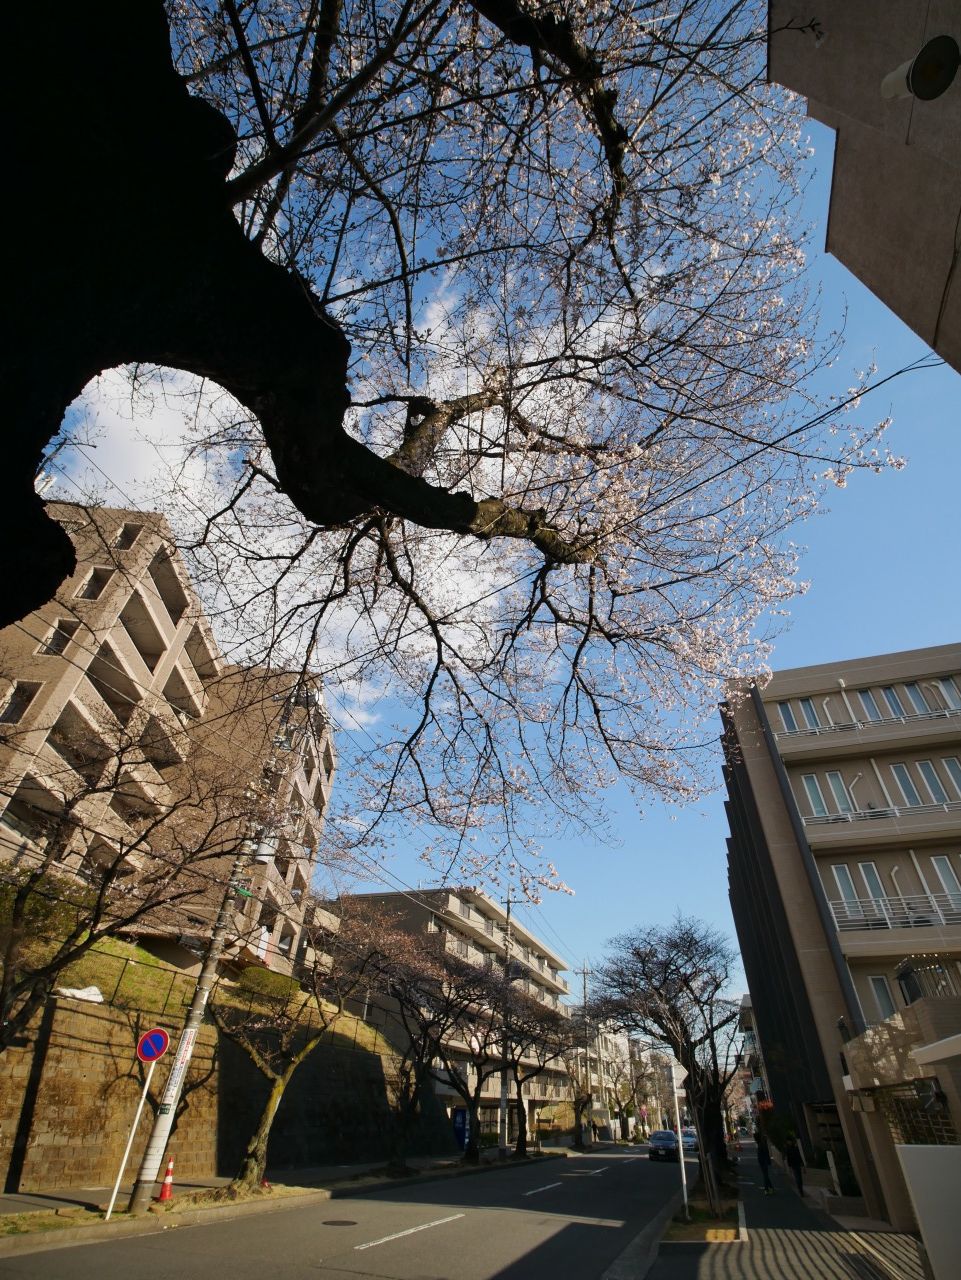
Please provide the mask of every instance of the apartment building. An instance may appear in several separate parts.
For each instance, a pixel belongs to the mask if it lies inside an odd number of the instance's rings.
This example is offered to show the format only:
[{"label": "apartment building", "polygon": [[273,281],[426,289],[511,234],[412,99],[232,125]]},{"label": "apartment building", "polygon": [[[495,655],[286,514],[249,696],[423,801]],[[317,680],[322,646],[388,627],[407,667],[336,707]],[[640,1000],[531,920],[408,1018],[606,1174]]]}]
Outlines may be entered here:
[{"label": "apartment building", "polygon": [[[881,7],[873,0],[824,0],[800,7],[792,0],[771,0],[769,7],[768,78],[807,98],[807,115],[836,131],[826,248],[946,361],[961,370],[961,289],[958,282],[958,216],[961,205],[961,75],[955,74],[957,48],[961,41],[961,9],[955,4],[926,0],[890,0]],[[927,46],[927,61],[914,91],[909,93],[904,68]]]},{"label": "apartment building", "polygon": [[819,1145],[848,1156],[870,1212],[910,1229],[916,1220],[904,1178],[915,1149],[952,1148],[942,1158],[961,1156],[958,1137],[961,1126],[961,645],[945,646],[776,672],[767,685],[735,688],[722,710],[730,837],[728,844],[730,894],[773,1105],[791,1116],[807,1150]]},{"label": "apartment building", "polygon": [[[300,946],[304,903],[336,762],[319,692],[294,674],[243,670],[224,663],[165,520],[158,514],[51,502],[47,510],[68,530],[77,552],[77,569],[52,602],[0,632],[0,857],[12,863],[33,862],[51,850],[52,833],[69,807],[69,830],[59,823],[57,869],[94,882],[106,866],[117,884],[135,883],[151,859],[179,857],[188,868],[192,841],[204,856],[203,869],[192,872],[196,884],[177,909],[154,911],[136,925],[140,938],[166,958],[193,967],[219,905],[235,849],[243,835],[257,835],[248,883],[237,897],[230,949],[238,961],[288,969]],[[271,814],[271,822],[248,833],[243,825],[255,811]],[[248,798],[254,793],[266,797],[255,807]]]},{"label": "apartment building", "polygon": [[[504,965],[509,957],[515,988],[566,1016],[567,1007],[563,999],[568,993],[568,984],[562,975],[567,963],[545,943],[507,914],[506,907],[474,887],[456,889],[420,889],[406,893],[379,893],[355,894],[351,897],[390,911],[398,928],[414,934],[442,935],[446,951],[470,962],[487,966]],[[527,1098],[528,1126],[532,1134],[540,1111],[566,1103],[571,1097],[570,1081],[562,1061],[552,1062],[544,1072],[521,1085],[523,1096]],[[499,1117],[500,1079],[497,1073],[488,1079],[480,1110],[482,1132],[497,1133]],[[460,1096],[450,1087],[438,1082],[434,1090],[449,1112],[462,1105]],[[513,1134],[516,1088],[511,1081],[509,1123]]]}]

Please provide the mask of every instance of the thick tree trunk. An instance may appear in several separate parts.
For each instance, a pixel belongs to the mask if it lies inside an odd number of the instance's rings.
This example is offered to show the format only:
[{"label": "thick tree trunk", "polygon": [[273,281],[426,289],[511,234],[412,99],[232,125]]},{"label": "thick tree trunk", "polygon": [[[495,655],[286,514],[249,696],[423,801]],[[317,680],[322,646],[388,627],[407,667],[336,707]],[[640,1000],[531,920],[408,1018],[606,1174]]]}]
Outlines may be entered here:
[{"label": "thick tree trunk", "polygon": [[294,1069],[290,1067],[283,1075],[274,1079],[269,1095],[256,1130],[249,1140],[245,1155],[240,1169],[230,1185],[234,1189],[252,1189],[260,1186],[265,1176],[269,1137],[276,1113]]}]

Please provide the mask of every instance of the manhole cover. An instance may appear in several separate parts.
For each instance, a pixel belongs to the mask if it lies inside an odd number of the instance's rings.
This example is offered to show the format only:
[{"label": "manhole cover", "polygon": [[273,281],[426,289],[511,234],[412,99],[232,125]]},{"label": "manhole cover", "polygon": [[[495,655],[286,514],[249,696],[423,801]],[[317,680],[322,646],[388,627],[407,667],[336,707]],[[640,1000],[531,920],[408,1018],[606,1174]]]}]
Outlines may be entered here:
[{"label": "manhole cover", "polygon": [[328,1220],[323,1221],[322,1225],[336,1227],[344,1227],[356,1225],[356,1221],[352,1220]]}]

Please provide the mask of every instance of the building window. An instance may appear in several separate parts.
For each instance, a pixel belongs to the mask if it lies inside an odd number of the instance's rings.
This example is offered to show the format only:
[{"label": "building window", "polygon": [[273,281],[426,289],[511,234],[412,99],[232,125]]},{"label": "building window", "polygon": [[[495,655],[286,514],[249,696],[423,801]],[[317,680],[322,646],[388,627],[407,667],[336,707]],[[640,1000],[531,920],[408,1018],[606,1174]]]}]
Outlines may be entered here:
[{"label": "building window", "polygon": [[38,653],[49,656],[62,654],[80,626],[79,622],[71,619],[58,619],[43,645],[39,648]]},{"label": "building window", "polygon": [[942,762],[955,790],[961,799],[961,761],[956,757],[942,758]]},{"label": "building window", "polygon": [[961,701],[955,680],[950,677],[937,679],[935,683],[940,690],[944,700],[946,707],[952,710],[961,710]]},{"label": "building window", "polygon": [[918,769],[933,803],[943,804],[948,802],[948,796],[941,782],[931,761],[924,760],[917,762]]},{"label": "building window", "polygon": [[95,568],[75,594],[77,598],[88,600],[96,600],[102,595],[114,574],[114,570],[110,568]]},{"label": "building window", "polygon": [[827,817],[827,810],[818,780],[816,775],[803,775],[803,781],[812,815],[816,817]]},{"label": "building window", "polygon": [[872,922],[876,925],[887,926],[889,922],[886,911],[886,895],[875,862],[860,862],[859,867],[869,898],[875,903],[871,913]]},{"label": "building window", "polygon": [[956,872],[948,856],[933,856],[931,860],[943,887],[944,892],[948,895],[952,912],[961,909],[961,885]]},{"label": "building window", "polygon": [[900,718],[905,714],[904,709],[896,691],[892,686],[883,686],[882,691],[883,695],[891,716]]},{"label": "building window", "polygon": [[19,723],[41,688],[41,683],[16,681],[12,691],[0,715],[0,723],[11,724]]},{"label": "building window", "polygon": [[463,901],[460,901],[459,906],[459,911],[461,916],[466,919],[469,919],[471,912],[469,904]]},{"label": "building window", "polygon": [[876,700],[872,691],[866,689],[859,692],[860,699],[866,720],[876,722],[882,719],[881,713],[878,707]]},{"label": "building window", "polygon": [[928,714],[930,710],[921,688],[917,683],[912,682],[904,684],[904,688],[907,695],[913,712],[920,715]]},{"label": "building window", "polygon": [[858,897],[850,871],[846,864],[832,864],[832,871],[842,900],[848,905],[858,904]]},{"label": "building window", "polygon": [[800,698],[799,703],[807,729],[818,729],[820,725],[816,709],[813,702],[810,698]]},{"label": "building window", "polygon": [[834,771],[828,771],[826,776],[839,814],[846,814],[854,811],[854,807],[840,772]]},{"label": "building window", "polygon": [[122,551],[128,550],[133,546],[143,527],[142,525],[134,523],[125,523],[121,528],[115,540],[114,545],[115,549]]},{"label": "building window", "polygon": [[896,1011],[890,987],[887,978],[882,975],[869,976],[869,982],[881,1020],[893,1017]]},{"label": "building window", "polygon": [[780,714],[785,731],[789,733],[794,733],[798,731],[798,725],[792,708],[789,702],[780,702],[778,705]]},{"label": "building window", "polygon": [[905,804],[909,807],[921,807],[922,801],[917,789],[910,775],[907,765],[903,763],[897,763],[890,766],[895,779],[901,791]]}]

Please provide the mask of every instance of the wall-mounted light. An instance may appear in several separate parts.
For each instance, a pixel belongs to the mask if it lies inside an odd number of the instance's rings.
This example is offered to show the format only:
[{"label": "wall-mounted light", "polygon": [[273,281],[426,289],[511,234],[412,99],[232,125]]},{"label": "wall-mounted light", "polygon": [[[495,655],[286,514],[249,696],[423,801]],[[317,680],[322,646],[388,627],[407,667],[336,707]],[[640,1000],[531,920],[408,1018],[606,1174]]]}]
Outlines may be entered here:
[{"label": "wall-mounted light", "polygon": [[914,58],[908,60],[886,76],[881,83],[881,95],[887,99],[913,97],[926,101],[938,98],[951,86],[961,62],[961,50],[953,36],[939,35],[926,42]]}]

